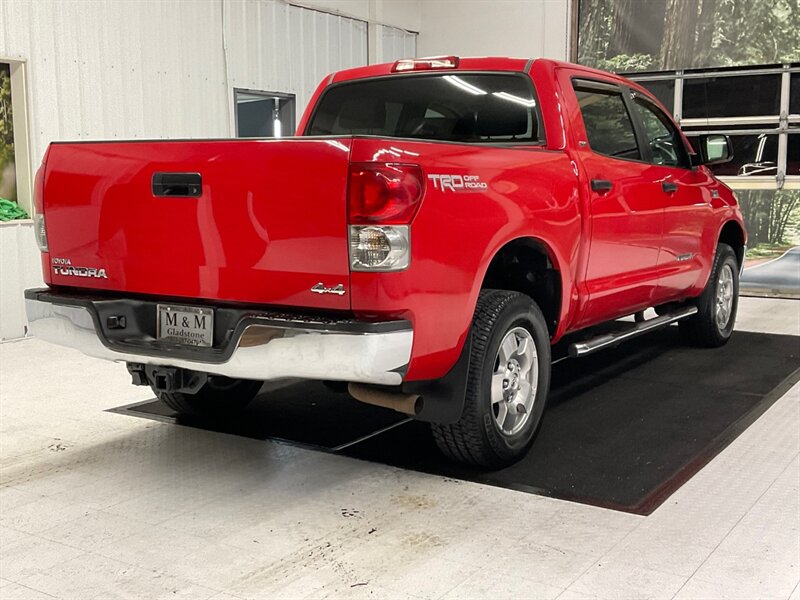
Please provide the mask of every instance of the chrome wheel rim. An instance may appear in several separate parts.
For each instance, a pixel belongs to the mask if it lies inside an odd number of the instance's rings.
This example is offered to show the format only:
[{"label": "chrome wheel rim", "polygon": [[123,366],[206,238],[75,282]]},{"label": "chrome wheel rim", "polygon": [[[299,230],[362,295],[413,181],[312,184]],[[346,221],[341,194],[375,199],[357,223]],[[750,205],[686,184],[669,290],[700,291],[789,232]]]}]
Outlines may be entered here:
[{"label": "chrome wheel rim", "polygon": [[720,272],[717,283],[715,303],[715,310],[716,324],[720,330],[724,330],[727,326],[730,320],[733,305],[734,283],[734,276],[733,271],[730,265],[724,265]]},{"label": "chrome wheel rim", "polygon": [[502,433],[506,435],[514,435],[524,427],[531,414],[538,384],[538,356],[532,335],[526,328],[516,327],[507,332],[500,345],[494,363],[494,368],[491,381],[491,393],[492,411],[495,422]]}]

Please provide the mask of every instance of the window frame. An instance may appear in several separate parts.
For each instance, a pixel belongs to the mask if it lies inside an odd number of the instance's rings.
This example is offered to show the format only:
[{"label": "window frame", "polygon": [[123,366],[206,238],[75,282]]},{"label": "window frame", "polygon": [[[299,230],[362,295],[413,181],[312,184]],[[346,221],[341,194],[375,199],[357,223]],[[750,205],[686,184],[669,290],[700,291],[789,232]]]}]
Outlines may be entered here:
[{"label": "window frame", "polygon": [[399,137],[391,137],[396,139],[428,143],[441,143],[482,147],[528,147],[543,148],[547,147],[547,135],[546,126],[541,109],[541,105],[536,86],[530,74],[522,71],[480,70],[437,69],[428,72],[420,71],[399,74],[395,73],[373,77],[355,78],[329,84],[318,98],[300,136],[321,138],[354,137],[386,137],[366,134],[346,135],[311,135],[309,131],[319,109],[327,94],[337,87],[358,82],[368,81],[380,81],[388,79],[401,79],[405,77],[430,77],[456,74],[460,76],[489,75],[496,75],[511,76],[525,79],[530,87],[535,104],[532,108],[538,123],[537,140],[486,142],[470,142],[449,140]]}]

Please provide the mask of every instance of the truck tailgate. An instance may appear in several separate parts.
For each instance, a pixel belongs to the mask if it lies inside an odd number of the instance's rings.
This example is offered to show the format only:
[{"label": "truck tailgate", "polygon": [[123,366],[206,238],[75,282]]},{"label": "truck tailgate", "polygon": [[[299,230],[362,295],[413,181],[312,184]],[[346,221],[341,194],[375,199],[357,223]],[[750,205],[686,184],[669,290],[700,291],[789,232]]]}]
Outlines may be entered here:
[{"label": "truck tailgate", "polygon": [[[346,196],[350,139],[334,140],[279,140],[153,141],[110,143],[59,143],[51,145],[46,164],[43,198],[50,253],[43,256],[48,284],[167,296],[332,309],[349,309],[349,294],[312,294],[314,285],[349,290]],[[201,182],[198,190],[171,187],[175,173],[178,181]],[[167,184],[154,193],[154,183],[163,179]]]}]

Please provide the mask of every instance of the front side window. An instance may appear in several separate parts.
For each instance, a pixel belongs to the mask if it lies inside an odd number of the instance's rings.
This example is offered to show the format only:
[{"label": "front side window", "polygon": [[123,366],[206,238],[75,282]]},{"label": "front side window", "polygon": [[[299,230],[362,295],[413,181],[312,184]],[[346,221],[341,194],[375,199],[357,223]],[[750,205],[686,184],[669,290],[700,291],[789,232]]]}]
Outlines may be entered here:
[{"label": "front side window", "polygon": [[637,143],[633,125],[620,91],[615,87],[602,84],[584,83],[576,81],[574,87],[590,146],[593,151],[610,157],[637,160],[642,158]]},{"label": "front side window", "polygon": [[650,162],[659,165],[681,167],[689,167],[689,159],[682,139],[677,129],[664,113],[654,105],[641,97],[634,97],[635,110],[641,119],[650,152]]},{"label": "front side window", "polygon": [[538,143],[542,141],[536,97],[529,77],[512,74],[473,74],[452,72],[421,75],[405,75],[343,83],[330,88],[321,98],[306,130],[306,135],[375,135],[385,137],[416,138],[471,143],[508,143],[517,142]]}]

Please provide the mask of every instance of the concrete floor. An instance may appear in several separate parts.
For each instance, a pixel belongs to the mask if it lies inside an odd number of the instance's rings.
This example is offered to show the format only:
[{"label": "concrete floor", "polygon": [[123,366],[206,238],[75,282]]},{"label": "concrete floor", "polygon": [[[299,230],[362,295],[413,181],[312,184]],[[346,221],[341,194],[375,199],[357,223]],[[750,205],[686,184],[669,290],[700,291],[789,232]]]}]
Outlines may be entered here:
[{"label": "concrete floor", "polygon": [[[800,600],[800,385],[794,388],[648,518],[507,490],[416,473],[271,442],[263,442],[108,413],[103,410],[150,398],[147,389],[132,387],[123,365],[105,363],[32,339],[0,344],[0,599],[189,598],[195,599],[298,598],[768,598]],[[742,298],[739,329],[800,335],[800,301]]]}]

